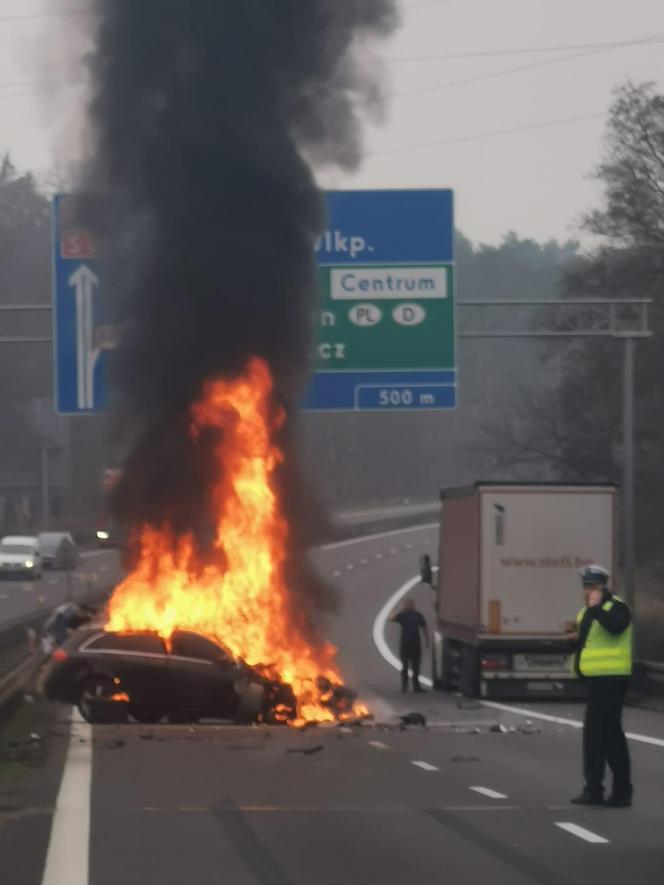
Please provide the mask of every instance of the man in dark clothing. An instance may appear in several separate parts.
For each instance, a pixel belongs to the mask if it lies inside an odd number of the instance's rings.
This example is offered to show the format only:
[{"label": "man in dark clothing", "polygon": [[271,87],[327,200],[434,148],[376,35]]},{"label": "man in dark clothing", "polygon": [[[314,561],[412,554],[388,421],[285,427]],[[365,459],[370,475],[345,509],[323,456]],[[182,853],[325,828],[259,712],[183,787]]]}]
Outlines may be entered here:
[{"label": "man in dark clothing", "polygon": [[414,600],[409,599],[404,604],[401,612],[394,616],[391,620],[401,626],[400,650],[400,657],[402,665],[402,692],[406,692],[408,688],[408,678],[409,670],[412,671],[413,690],[419,693],[425,691],[421,687],[419,681],[419,675],[421,659],[421,644],[420,633],[424,634],[425,646],[429,648],[429,636],[425,619],[416,608]]},{"label": "man in dark clothing", "polygon": [[49,652],[65,643],[71,631],[77,629],[89,621],[94,613],[92,609],[85,605],[72,603],[63,603],[54,610],[51,616],[44,625],[42,635],[42,644],[45,652]]},{"label": "man in dark clothing", "polygon": [[[609,573],[600,566],[593,565],[583,569],[581,573],[586,606],[578,613],[574,637],[576,645],[575,666],[577,674],[586,681],[588,694],[583,733],[584,791],[571,802],[584,805],[607,805],[611,807],[629,807],[632,802],[632,791],[629,751],[621,722],[623,704],[632,668],[632,638],[631,613],[629,607],[609,591]],[[607,762],[613,774],[613,792],[608,800],[604,800],[604,775]]]}]

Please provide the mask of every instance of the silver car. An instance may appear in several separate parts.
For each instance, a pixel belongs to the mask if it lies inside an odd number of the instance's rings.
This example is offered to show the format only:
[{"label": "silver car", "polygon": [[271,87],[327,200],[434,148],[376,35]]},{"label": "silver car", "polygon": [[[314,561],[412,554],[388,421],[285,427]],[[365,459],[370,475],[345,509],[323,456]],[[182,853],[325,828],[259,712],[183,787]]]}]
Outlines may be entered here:
[{"label": "silver car", "polygon": [[72,535],[66,532],[43,532],[38,535],[38,544],[43,566],[47,568],[66,570],[76,569],[80,558],[76,544]]},{"label": "silver car", "polygon": [[42,573],[42,561],[37,538],[30,536],[6,536],[0,542],[0,577],[16,577],[34,579],[40,578]]}]

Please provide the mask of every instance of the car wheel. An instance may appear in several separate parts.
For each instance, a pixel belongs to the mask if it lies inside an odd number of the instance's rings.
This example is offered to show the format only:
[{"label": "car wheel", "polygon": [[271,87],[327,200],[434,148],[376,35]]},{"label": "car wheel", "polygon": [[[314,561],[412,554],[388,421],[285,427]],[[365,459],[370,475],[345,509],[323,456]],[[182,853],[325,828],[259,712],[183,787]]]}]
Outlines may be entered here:
[{"label": "car wheel", "polygon": [[96,675],[87,678],[82,684],[77,705],[79,711],[84,720],[89,723],[94,724],[96,720],[95,711],[95,700],[112,697],[116,690],[116,687],[110,678],[102,675]]},{"label": "car wheel", "polygon": [[237,724],[249,724],[254,722],[262,711],[265,700],[265,687],[256,683],[249,683],[240,696],[240,701],[234,719]]}]

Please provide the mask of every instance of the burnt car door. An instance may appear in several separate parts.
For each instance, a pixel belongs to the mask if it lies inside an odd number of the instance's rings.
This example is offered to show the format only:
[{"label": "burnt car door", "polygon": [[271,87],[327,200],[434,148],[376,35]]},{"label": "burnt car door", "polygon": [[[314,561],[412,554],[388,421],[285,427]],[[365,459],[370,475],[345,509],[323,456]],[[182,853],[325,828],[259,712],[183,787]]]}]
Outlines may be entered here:
[{"label": "burnt car door", "polygon": [[164,714],[173,709],[174,693],[165,645],[156,633],[131,633],[125,634],[103,633],[84,643],[79,649],[80,654],[92,657],[94,671],[110,676],[116,680],[119,692],[124,692],[129,696],[132,712]]},{"label": "burnt car door", "polygon": [[238,698],[234,685],[243,673],[223,648],[200,634],[188,631],[176,630],[171,637],[170,664],[178,711],[199,718],[232,718],[238,706]]}]

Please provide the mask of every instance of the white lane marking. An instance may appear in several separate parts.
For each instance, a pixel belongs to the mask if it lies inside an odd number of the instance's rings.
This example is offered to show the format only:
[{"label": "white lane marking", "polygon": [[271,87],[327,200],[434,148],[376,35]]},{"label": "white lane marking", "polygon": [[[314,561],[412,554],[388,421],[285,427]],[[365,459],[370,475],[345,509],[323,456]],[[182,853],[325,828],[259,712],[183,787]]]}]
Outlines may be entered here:
[{"label": "white lane marking", "polygon": [[47,584],[52,585],[58,584],[58,580],[56,579],[48,579],[47,582]]},{"label": "white lane marking", "polygon": [[81,718],[72,714],[72,725],[68,753],[54,813],[42,885],[88,885],[89,869],[90,802],[92,763],[92,729],[90,725],[77,721]]},{"label": "white lane marking", "polygon": [[100,567],[100,571],[102,572],[109,571],[109,567],[106,565],[101,565]]},{"label": "white lane marking", "polygon": [[431,764],[425,761],[417,760],[411,760],[411,764],[422,769],[426,771],[433,772],[439,770],[437,766]]},{"label": "white lane marking", "polygon": [[583,728],[583,722],[581,721],[560,717],[512,706],[489,701],[481,701],[483,705],[491,708],[526,716],[529,718],[535,718],[556,724],[564,725],[576,728]]},{"label": "white lane marking", "polygon": [[587,842],[594,844],[608,844],[609,840],[578,825],[570,822],[555,822],[556,826]]},{"label": "white lane marking", "polygon": [[369,563],[369,559],[366,558],[362,558],[361,560],[361,564],[364,565],[370,564]]},{"label": "white lane marking", "polygon": [[337,569],[333,571],[333,577],[338,577],[342,575],[342,571]]},{"label": "white lane marking", "polygon": [[478,786],[472,786],[468,789],[477,793],[493,799],[508,799],[507,795],[504,794],[486,787]]},{"label": "white lane marking", "polygon": [[24,593],[28,593],[33,591],[34,590],[34,586],[29,584],[23,584],[22,586],[22,590]]},{"label": "white lane marking", "polygon": [[105,550],[101,550],[85,551],[80,553],[80,558],[92,558],[100,556],[108,555],[114,551],[107,549]]},{"label": "white lane marking", "polygon": [[[420,577],[418,576],[408,581],[391,596],[380,610],[374,622],[373,629],[373,636],[374,642],[380,654],[391,666],[398,670],[402,668],[401,662],[388,646],[384,635],[386,622],[398,602],[412,589],[420,583]],[[421,675],[420,682],[428,687],[432,687],[433,683],[431,679]]]},{"label": "white lane marking", "polygon": [[2,594],[0,594],[0,599],[7,599],[9,598],[8,594],[4,593]]},{"label": "white lane marking", "polygon": [[353,570],[354,570],[355,566],[354,565],[349,563],[349,564],[346,565],[346,570],[350,571]]},{"label": "white lane marking", "polygon": [[[488,701],[480,702],[485,706],[504,711],[557,724],[564,725],[579,729],[583,727],[583,722],[579,720],[575,720],[563,717],[554,716],[533,710],[510,706]],[[659,747],[664,747],[664,739],[649,736],[638,733],[626,732],[626,737],[630,740],[637,742]]]},{"label": "white lane marking", "polygon": [[381,560],[383,558],[383,554],[381,553],[376,553],[375,555],[375,559],[377,560]]},{"label": "white lane marking", "polygon": [[[438,523],[430,523],[428,524],[401,529],[354,538],[319,546],[314,549],[322,551],[337,549],[342,547],[384,538],[411,532],[428,530],[438,528]],[[430,542],[424,541],[420,543],[425,544]]]},{"label": "white lane marking", "polygon": [[378,749],[385,750],[390,749],[387,747],[389,746],[384,743],[380,741],[369,741],[369,745],[373,746],[373,747]]}]

